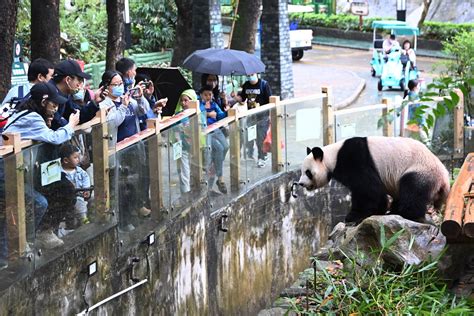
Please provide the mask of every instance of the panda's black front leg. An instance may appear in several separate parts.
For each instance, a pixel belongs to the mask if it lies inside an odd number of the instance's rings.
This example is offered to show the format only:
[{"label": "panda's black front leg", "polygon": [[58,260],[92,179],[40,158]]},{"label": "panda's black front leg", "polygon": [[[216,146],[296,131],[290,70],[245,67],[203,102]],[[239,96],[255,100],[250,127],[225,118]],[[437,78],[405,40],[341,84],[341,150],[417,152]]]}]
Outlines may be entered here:
[{"label": "panda's black front leg", "polygon": [[346,215],[345,222],[348,223],[354,223],[358,224],[366,218],[375,215],[382,215],[386,213],[387,199],[385,192],[372,192],[368,194],[364,192],[352,192],[352,204],[351,211]]}]

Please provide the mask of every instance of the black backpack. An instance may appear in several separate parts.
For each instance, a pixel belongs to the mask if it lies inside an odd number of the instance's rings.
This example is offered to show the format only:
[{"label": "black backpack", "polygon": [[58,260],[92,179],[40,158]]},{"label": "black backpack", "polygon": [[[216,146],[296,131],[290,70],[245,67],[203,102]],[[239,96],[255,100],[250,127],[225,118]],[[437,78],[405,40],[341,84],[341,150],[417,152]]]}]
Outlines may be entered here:
[{"label": "black backpack", "polygon": [[24,90],[22,85],[18,87],[18,97],[14,97],[12,98],[7,102],[3,104],[0,108],[0,122],[6,121],[15,111],[18,107],[21,104],[27,101],[30,97],[30,93],[24,95]]}]

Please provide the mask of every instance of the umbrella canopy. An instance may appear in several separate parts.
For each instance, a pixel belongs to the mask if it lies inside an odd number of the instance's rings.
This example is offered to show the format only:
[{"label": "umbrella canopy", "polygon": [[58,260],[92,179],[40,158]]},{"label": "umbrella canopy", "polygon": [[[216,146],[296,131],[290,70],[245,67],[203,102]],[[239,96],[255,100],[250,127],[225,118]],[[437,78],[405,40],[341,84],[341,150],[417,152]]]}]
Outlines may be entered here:
[{"label": "umbrella canopy", "polygon": [[158,98],[168,97],[168,101],[167,106],[163,108],[162,116],[172,116],[174,113],[176,105],[182,92],[187,89],[192,88],[177,68],[153,68],[139,67],[137,69],[137,73],[143,73],[148,75],[154,83],[155,93]]},{"label": "umbrella canopy", "polygon": [[249,75],[253,73],[260,73],[265,71],[265,65],[254,55],[238,50],[227,49],[207,48],[209,49],[198,50],[192,53],[183,63],[183,67],[196,72],[218,75]]}]

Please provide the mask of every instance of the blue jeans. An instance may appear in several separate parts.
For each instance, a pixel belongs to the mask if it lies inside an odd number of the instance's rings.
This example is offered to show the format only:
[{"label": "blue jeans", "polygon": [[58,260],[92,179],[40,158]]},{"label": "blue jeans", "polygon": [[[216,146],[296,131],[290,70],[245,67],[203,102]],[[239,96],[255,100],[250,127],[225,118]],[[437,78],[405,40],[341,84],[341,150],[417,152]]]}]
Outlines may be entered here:
[{"label": "blue jeans", "polygon": [[223,162],[229,148],[229,145],[226,138],[221,129],[217,129],[211,133],[211,141],[212,157],[212,161],[216,170],[217,177],[221,177],[223,174]]}]

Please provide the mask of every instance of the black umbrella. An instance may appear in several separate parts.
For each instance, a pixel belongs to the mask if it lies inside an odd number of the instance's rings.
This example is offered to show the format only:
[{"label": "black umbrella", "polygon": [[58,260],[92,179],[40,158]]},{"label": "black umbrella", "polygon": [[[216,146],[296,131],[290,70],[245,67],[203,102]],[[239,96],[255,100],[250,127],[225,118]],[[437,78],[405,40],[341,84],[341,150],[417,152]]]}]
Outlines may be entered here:
[{"label": "black umbrella", "polygon": [[249,75],[255,73],[260,73],[265,71],[265,66],[257,56],[242,51],[229,49],[207,48],[209,49],[198,50],[188,56],[182,66],[195,72],[218,75]]},{"label": "black umbrella", "polygon": [[155,94],[157,98],[168,98],[167,106],[162,109],[162,116],[172,116],[174,113],[176,105],[182,92],[187,89],[191,89],[192,88],[180,72],[178,68],[149,68],[141,67],[137,69],[137,73],[147,74],[153,82],[155,89]]}]

